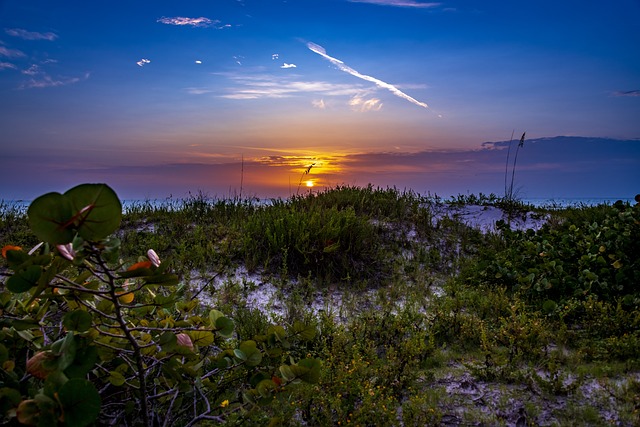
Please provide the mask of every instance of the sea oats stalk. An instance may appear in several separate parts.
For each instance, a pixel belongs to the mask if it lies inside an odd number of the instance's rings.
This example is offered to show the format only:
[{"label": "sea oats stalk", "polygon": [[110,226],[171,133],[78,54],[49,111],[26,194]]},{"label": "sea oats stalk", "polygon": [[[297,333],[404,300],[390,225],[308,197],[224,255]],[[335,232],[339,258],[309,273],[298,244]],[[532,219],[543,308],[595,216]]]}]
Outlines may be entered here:
[{"label": "sea oats stalk", "polygon": [[[515,152],[510,184],[508,189],[506,192],[505,196],[508,201],[513,201],[513,189],[515,177],[515,173],[518,155],[519,151],[524,145],[525,138],[526,132],[524,132],[521,137]],[[507,164],[508,164],[509,153],[508,151]],[[510,151],[511,143],[510,141],[509,151]],[[505,186],[506,184],[506,174],[505,176]]]}]

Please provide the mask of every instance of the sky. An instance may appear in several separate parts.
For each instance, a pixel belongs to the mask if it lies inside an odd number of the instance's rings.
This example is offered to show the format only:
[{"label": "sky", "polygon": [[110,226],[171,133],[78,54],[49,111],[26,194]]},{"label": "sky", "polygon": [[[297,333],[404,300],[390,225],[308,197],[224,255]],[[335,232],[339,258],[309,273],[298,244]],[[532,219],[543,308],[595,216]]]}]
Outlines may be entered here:
[{"label": "sky", "polygon": [[[106,182],[124,199],[182,198],[194,193],[218,197],[283,197],[345,185],[390,187],[443,196],[481,192],[502,195],[515,165],[514,187],[523,198],[593,197],[632,198],[640,189],[640,1],[592,2],[576,1],[366,0],[138,0],[134,2],[92,1],[0,0],[0,200],[29,200],[48,191],[62,192],[82,182]],[[518,146],[521,135],[526,132],[523,146]]]}]

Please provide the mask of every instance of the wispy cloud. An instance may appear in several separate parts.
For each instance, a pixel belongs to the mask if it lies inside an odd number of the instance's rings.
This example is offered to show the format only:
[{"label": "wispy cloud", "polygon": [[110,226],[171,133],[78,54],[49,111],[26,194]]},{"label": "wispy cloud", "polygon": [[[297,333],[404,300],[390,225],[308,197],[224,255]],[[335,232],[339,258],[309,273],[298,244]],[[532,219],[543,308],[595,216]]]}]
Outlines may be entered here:
[{"label": "wispy cloud", "polygon": [[313,100],[312,103],[312,105],[316,108],[320,109],[324,109],[323,110],[327,108],[327,106],[322,98],[317,100]]},{"label": "wispy cloud", "polygon": [[10,29],[5,29],[5,31],[8,35],[21,38],[25,40],[44,40],[53,41],[58,38],[57,34],[50,32],[43,33],[37,32],[33,32],[22,29],[16,28]]},{"label": "wispy cloud", "polygon": [[367,99],[361,96],[357,95],[349,100],[349,104],[353,110],[363,112],[376,111],[380,111],[383,105],[380,99],[375,98]]},{"label": "wispy cloud", "polygon": [[430,2],[424,3],[412,0],[347,0],[354,3],[365,3],[378,5],[385,6],[406,7],[415,8],[432,8],[437,7],[441,5],[441,3],[436,3]]},{"label": "wispy cloud", "polygon": [[614,96],[621,97],[636,97],[640,96],[640,90],[631,90],[627,91],[618,91],[614,93]]},{"label": "wispy cloud", "polygon": [[294,64],[284,63],[280,68],[286,69],[290,68],[294,68],[298,67]]},{"label": "wispy cloud", "polygon": [[49,75],[45,73],[36,73],[33,78],[25,82],[19,87],[20,89],[41,88],[55,87],[64,86],[80,82],[86,80],[90,77],[90,73],[86,73],[83,77],[64,77],[54,78]]},{"label": "wispy cloud", "polygon": [[382,88],[387,89],[395,95],[425,109],[429,109],[429,107],[426,103],[419,101],[403,92],[395,86],[373,77],[359,73],[359,72],[348,66],[342,61],[332,57],[326,54],[326,50],[321,46],[311,42],[306,44],[310,50],[328,60],[342,71],[366,81],[371,82]]},{"label": "wispy cloud", "polygon": [[0,70],[7,69],[15,69],[17,68],[14,64],[6,62],[0,62]]},{"label": "wispy cloud", "polygon": [[151,63],[151,61],[149,59],[143,58],[141,60],[136,62],[137,65],[141,67],[145,66],[147,64]]},{"label": "wispy cloud", "polygon": [[335,96],[353,96],[363,92],[363,88],[359,86],[344,84],[336,84],[320,81],[303,81],[277,78],[270,75],[242,76],[236,76],[234,75],[229,77],[236,83],[236,87],[230,89],[230,93],[223,95],[224,98],[233,99],[283,98],[292,96],[303,93],[311,93]]},{"label": "wispy cloud", "polygon": [[32,76],[37,75],[41,73],[40,68],[38,65],[34,64],[29,67],[29,68],[22,71],[22,74],[28,75]]},{"label": "wispy cloud", "polygon": [[0,46],[0,56],[2,56],[10,58],[19,58],[27,56],[22,52],[18,50],[10,49],[7,48],[3,46]]},{"label": "wispy cloud", "polygon": [[187,92],[187,93],[195,95],[201,95],[213,92],[212,90],[207,88],[190,87],[185,89]]},{"label": "wispy cloud", "polygon": [[212,20],[208,18],[204,17],[193,18],[185,17],[163,17],[159,19],[158,18],[157,22],[169,25],[181,26],[204,27],[212,27],[218,29],[222,29],[232,27],[228,24],[223,24],[218,20]]}]

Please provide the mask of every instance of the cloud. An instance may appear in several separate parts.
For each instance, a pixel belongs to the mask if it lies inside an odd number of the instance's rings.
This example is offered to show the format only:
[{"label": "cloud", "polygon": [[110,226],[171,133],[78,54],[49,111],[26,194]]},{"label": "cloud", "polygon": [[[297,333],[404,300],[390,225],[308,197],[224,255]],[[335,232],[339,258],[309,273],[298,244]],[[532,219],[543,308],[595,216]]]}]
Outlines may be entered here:
[{"label": "cloud", "polygon": [[210,93],[213,91],[210,89],[206,88],[188,87],[190,88],[186,88],[187,93],[195,95],[200,95]]},{"label": "cloud", "polygon": [[18,50],[9,49],[2,46],[0,46],[0,56],[4,56],[10,58],[19,58],[27,56],[22,52]]},{"label": "cloud", "polygon": [[5,31],[8,35],[21,38],[25,40],[43,40],[54,41],[59,37],[55,33],[49,32],[44,33],[36,32],[32,32],[22,29],[15,28],[13,29],[5,29]]},{"label": "cloud", "polygon": [[355,3],[365,3],[378,5],[385,6],[406,7],[415,8],[432,8],[437,7],[441,5],[441,3],[435,3],[431,2],[427,3],[422,3],[417,1],[411,0],[347,0]]},{"label": "cloud", "polygon": [[233,99],[286,98],[302,93],[312,93],[325,95],[342,96],[353,96],[363,92],[363,87],[345,84],[336,84],[320,81],[302,81],[277,78],[270,75],[244,76],[234,76],[229,77],[238,85],[230,90],[232,92],[223,96],[224,98]]},{"label": "cloud", "polygon": [[27,69],[22,71],[22,74],[29,75],[33,76],[41,73],[39,66],[35,64],[33,64]]},{"label": "cloud", "polygon": [[163,17],[159,19],[158,18],[157,22],[169,25],[181,26],[204,27],[212,27],[218,29],[222,29],[232,27],[228,24],[221,24],[221,21],[217,20],[212,20],[208,18],[204,17],[195,18],[183,17]]},{"label": "cloud", "polygon": [[375,98],[368,99],[364,99],[362,96],[356,95],[349,101],[349,105],[351,106],[354,111],[366,112],[371,111],[380,111],[383,105],[379,99]]},{"label": "cloud", "polygon": [[635,97],[640,96],[640,90],[632,90],[628,91],[618,91],[614,93],[614,96],[621,97]]},{"label": "cloud", "polygon": [[197,60],[196,59],[195,64],[202,64],[202,61],[201,60]]},{"label": "cloud", "polygon": [[0,62],[0,70],[9,69],[16,69],[17,67],[13,64],[5,62]]},{"label": "cloud", "polygon": [[284,69],[292,68],[296,68],[297,66],[295,64],[291,64],[285,63],[280,67]]},{"label": "cloud", "polygon": [[143,58],[140,61],[136,62],[137,65],[141,67],[143,67],[145,65],[150,63],[151,61],[149,59]]},{"label": "cloud", "polygon": [[326,50],[321,46],[311,42],[306,45],[311,51],[325,58],[338,67],[340,70],[366,81],[371,82],[382,88],[387,89],[395,95],[425,109],[429,109],[429,107],[426,103],[419,101],[403,92],[395,86],[370,76],[362,74],[348,66],[341,61],[326,54]]},{"label": "cloud", "polygon": [[86,73],[83,77],[70,77],[54,78],[45,73],[38,73],[37,76],[22,84],[19,88],[21,89],[40,88],[55,87],[64,86],[80,82],[86,80],[90,77],[90,73]]},{"label": "cloud", "polygon": [[280,59],[279,58],[279,54],[275,53],[277,54],[272,54],[272,60]]},{"label": "cloud", "polygon": [[323,110],[327,108],[327,106],[322,98],[318,100],[314,100],[312,101],[312,105],[316,108],[320,109],[324,109]]}]

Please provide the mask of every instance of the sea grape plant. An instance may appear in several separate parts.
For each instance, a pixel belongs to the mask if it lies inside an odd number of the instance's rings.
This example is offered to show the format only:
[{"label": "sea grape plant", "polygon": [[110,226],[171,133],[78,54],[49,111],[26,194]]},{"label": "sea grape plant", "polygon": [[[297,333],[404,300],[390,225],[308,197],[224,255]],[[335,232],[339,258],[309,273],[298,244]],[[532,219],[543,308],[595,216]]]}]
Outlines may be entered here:
[{"label": "sea grape plant", "polygon": [[64,193],[48,193],[34,200],[27,211],[30,229],[43,242],[30,250],[7,244],[1,250],[6,265],[0,272],[7,277],[0,287],[0,419],[10,425],[51,426],[84,426],[99,421],[114,425],[192,425],[205,421],[221,424],[230,416],[237,418],[271,402],[297,382],[318,382],[321,361],[309,357],[294,361],[297,344],[315,338],[315,326],[299,323],[286,326],[271,326],[265,333],[243,341],[235,340],[234,321],[216,309],[204,310],[196,299],[190,298],[188,289],[152,249],[132,262],[120,259],[119,240],[112,235],[120,226],[122,206],[115,192],[105,184],[82,184]]}]

